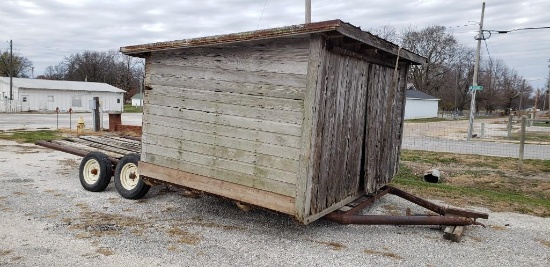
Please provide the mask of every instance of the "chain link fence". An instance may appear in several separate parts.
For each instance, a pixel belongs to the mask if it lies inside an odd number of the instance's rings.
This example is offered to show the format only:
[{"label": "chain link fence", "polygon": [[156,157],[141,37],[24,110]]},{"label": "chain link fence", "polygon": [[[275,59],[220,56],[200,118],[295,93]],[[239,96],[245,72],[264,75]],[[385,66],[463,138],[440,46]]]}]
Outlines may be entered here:
[{"label": "chain link fence", "polygon": [[[525,129],[522,135],[522,117],[515,116],[499,117],[477,118],[474,122],[472,135],[469,141],[467,137],[468,125],[468,119],[439,118],[437,122],[432,119],[422,120],[405,121],[402,149],[457,153],[462,154],[475,154],[480,155],[529,159],[541,159],[546,160],[550,159],[550,119],[524,119]],[[526,136],[522,146],[521,142],[521,136]]]}]

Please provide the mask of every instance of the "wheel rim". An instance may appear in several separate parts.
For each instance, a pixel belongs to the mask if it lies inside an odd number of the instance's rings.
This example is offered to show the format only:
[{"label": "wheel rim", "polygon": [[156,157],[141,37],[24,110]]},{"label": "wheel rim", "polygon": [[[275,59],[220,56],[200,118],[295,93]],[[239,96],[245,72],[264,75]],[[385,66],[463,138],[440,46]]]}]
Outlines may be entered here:
[{"label": "wheel rim", "polygon": [[84,179],[87,184],[93,184],[97,182],[101,174],[100,167],[100,165],[98,161],[94,159],[89,159],[86,163],[83,169],[83,175]]},{"label": "wheel rim", "polygon": [[120,180],[121,184],[126,190],[130,190],[134,189],[139,181],[139,175],[137,171],[137,165],[132,163],[126,163],[122,168],[120,174]]}]

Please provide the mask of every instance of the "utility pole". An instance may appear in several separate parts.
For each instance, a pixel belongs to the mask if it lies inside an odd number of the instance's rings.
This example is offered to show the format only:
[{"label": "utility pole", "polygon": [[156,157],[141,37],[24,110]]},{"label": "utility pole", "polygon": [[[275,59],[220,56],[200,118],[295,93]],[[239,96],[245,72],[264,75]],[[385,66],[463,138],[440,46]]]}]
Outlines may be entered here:
[{"label": "utility pole", "polygon": [[311,0],[305,0],[305,23],[311,23]]},{"label": "utility pole", "polygon": [[[477,46],[475,64],[474,68],[473,81],[473,87],[477,86],[480,57],[481,42],[483,38],[483,23],[485,6],[485,2],[483,2],[482,7],[481,19],[479,26],[479,33],[476,39],[478,40]],[[474,87],[471,91],[472,95],[471,100],[470,112],[469,123],[468,128],[467,139],[469,142],[472,135],[475,109],[475,99],[477,90]]]},{"label": "utility pole", "polygon": [[13,43],[11,39],[10,41],[10,77],[10,100],[13,100]]}]

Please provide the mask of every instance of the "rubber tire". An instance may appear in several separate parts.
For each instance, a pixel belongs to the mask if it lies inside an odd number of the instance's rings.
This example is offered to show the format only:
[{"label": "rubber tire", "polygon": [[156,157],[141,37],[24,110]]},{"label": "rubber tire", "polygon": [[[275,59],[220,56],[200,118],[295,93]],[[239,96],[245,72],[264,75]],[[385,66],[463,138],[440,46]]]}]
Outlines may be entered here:
[{"label": "rubber tire", "polygon": [[[93,151],[84,156],[81,162],[79,169],[79,179],[82,186],[85,190],[93,192],[99,192],[104,191],[109,184],[112,176],[113,176],[113,168],[112,163],[106,154],[97,151]],[[85,173],[86,172],[85,168],[92,168],[94,167],[98,167],[98,172],[97,177],[89,177],[86,180]],[[90,178],[94,179],[97,178],[94,182],[86,181]],[[86,164],[97,164],[97,166],[92,166]]]},{"label": "rubber tire", "polygon": [[[139,199],[146,195],[149,190],[151,186],[144,183],[144,181],[139,176],[135,179],[139,179],[138,180],[134,187],[130,189],[125,187],[122,180],[121,176],[126,174],[122,172],[125,172],[129,170],[124,170],[126,165],[132,164],[137,167],[140,159],[140,154],[130,153],[121,158],[115,169],[114,179],[116,191],[123,197],[127,199]],[[127,166],[128,168],[132,166]]]}]

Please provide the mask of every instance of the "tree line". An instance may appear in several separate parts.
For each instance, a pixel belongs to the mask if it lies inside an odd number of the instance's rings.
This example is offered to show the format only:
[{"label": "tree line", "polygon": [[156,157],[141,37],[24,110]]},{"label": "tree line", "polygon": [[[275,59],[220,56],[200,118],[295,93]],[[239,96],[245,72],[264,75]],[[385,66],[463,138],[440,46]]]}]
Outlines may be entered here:
[{"label": "tree line", "polygon": [[[412,66],[409,72],[408,80],[416,89],[441,99],[440,108],[450,111],[462,111],[469,108],[470,99],[469,87],[472,83],[475,60],[475,50],[458,42],[454,36],[444,26],[431,26],[420,29],[409,27],[398,31],[393,27],[387,26],[368,30],[369,31],[404,48],[427,58],[427,63],[421,66]],[[70,55],[57,64],[48,66],[43,75],[36,77],[41,79],[100,82],[109,84],[129,92],[126,97],[132,96],[142,85],[144,73],[144,60],[123,55],[116,51],[87,51]],[[478,84],[483,86],[484,90],[477,92],[476,107],[480,110],[490,113],[500,110],[507,112],[518,108],[521,101],[523,107],[532,105],[537,91],[539,98],[536,105],[542,109],[549,106],[546,102],[548,91],[544,89],[534,90],[517,71],[507,66],[504,61],[483,55],[481,60],[478,78]],[[28,77],[32,67],[32,62],[19,54],[14,54],[14,77]],[[0,76],[9,76],[9,52],[0,52]]]},{"label": "tree line", "polygon": [[[442,26],[431,26],[420,29],[409,27],[398,32],[394,27],[386,26],[369,30],[374,34],[398,44],[404,48],[427,58],[427,63],[421,66],[412,66],[407,79],[416,89],[441,99],[440,108],[450,111],[462,111],[469,108],[471,97],[469,93],[469,88],[473,80],[476,50],[458,42],[455,37]],[[547,100],[548,95],[547,89],[540,89],[534,90],[517,71],[509,67],[501,60],[482,55],[478,76],[478,82],[484,89],[476,93],[476,106],[478,110],[482,110],[489,114],[499,110],[506,112],[519,108],[520,102],[523,107],[534,104],[538,92],[537,107],[542,109],[544,104],[548,108]]]}]

